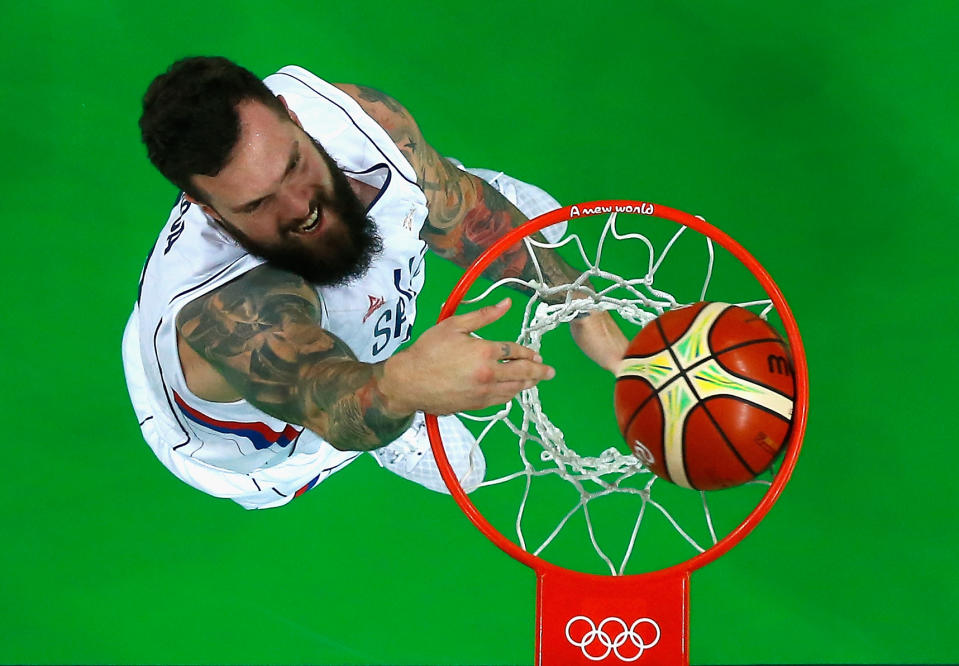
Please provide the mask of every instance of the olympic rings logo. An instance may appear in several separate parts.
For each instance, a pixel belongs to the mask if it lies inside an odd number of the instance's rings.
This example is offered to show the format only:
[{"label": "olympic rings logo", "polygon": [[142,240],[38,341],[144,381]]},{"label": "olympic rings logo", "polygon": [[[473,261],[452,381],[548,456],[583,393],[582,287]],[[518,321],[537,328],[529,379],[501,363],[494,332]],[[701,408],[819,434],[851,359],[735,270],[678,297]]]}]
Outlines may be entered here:
[{"label": "olympic rings logo", "polygon": [[[566,637],[570,644],[581,649],[584,656],[591,661],[600,661],[613,654],[623,662],[632,662],[638,660],[645,651],[657,645],[661,636],[660,626],[653,620],[648,618],[640,618],[628,626],[624,620],[617,617],[608,617],[597,625],[588,617],[580,615],[572,618],[566,625]],[[644,624],[649,625],[656,634],[648,643],[637,629]],[[572,629],[577,622],[585,623],[588,628],[578,640],[573,638]],[[618,632],[614,637],[606,630],[609,625],[619,626]],[[606,650],[600,654],[600,650]],[[620,649],[627,646],[624,650]]]}]

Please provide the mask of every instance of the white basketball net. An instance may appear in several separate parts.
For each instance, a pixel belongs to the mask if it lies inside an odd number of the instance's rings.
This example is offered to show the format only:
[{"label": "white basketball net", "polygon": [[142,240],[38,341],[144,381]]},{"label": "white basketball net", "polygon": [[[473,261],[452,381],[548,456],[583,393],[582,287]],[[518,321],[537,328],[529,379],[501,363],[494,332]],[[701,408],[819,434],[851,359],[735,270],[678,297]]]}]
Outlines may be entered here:
[{"label": "white basketball net", "polygon": [[[463,412],[459,417],[478,424],[477,445],[481,446],[493,429],[505,425],[517,439],[520,470],[484,481],[480,486],[525,482],[515,520],[516,541],[524,549],[538,556],[549,546],[580,511],[585,517],[589,541],[611,574],[624,575],[643,522],[652,511],[662,514],[695,552],[702,552],[718,540],[706,492],[700,492],[703,522],[693,528],[682,525],[658,499],[656,486],[670,485],[654,476],[629,450],[622,440],[611,442],[599,456],[579,455],[567,441],[562,430],[553,423],[543,409],[538,387],[527,390],[494,414],[480,416]],[[588,254],[578,234],[568,234],[560,243],[550,244],[527,238],[523,240],[535,264],[538,278],[530,283],[512,277],[496,282],[477,297],[462,301],[466,304],[480,303],[494,290],[503,285],[524,286],[533,292],[525,306],[521,331],[515,342],[538,351],[544,336],[582,314],[598,310],[614,311],[623,319],[640,327],[664,312],[683,305],[668,292],[655,286],[657,273],[681,236],[687,232],[705,242],[705,273],[699,300],[706,300],[716,258],[712,240],[682,225],[658,253],[649,239],[640,233],[620,233],[616,227],[617,213],[612,213],[604,226],[594,254]],[[524,525],[530,493],[535,478],[558,477],[572,485],[580,497],[540,543],[529,543]],[[623,493],[636,498],[635,515],[629,516],[630,535],[623,553],[613,558],[599,542],[591,515],[591,505],[600,497]],[[548,286],[532,248],[555,248],[574,243],[586,270],[572,283]],[[648,259],[645,272],[641,277],[622,277],[601,267],[604,248],[611,241],[635,241],[642,244],[631,249],[640,265],[643,256],[636,249],[644,246]],[[773,307],[768,299],[734,303],[751,309],[765,318]],[[587,281],[592,278],[607,285],[596,292]],[[752,484],[770,485],[771,473]],[[696,491],[683,489],[683,493],[695,496]]]}]

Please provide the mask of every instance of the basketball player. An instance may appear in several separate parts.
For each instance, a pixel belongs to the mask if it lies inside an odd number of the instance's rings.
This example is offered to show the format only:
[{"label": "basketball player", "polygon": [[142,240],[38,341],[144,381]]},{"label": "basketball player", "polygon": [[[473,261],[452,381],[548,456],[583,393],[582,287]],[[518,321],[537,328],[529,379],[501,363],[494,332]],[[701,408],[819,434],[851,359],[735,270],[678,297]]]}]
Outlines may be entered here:
[{"label": "basketball player", "polygon": [[[144,98],[140,127],[152,164],[182,191],[143,269],[137,302],[124,334],[123,357],[129,390],[144,436],[156,455],[178,478],[211,495],[229,498],[249,509],[282,506],[369,450],[385,468],[437,491],[445,491],[423,427],[423,411],[442,415],[501,403],[555,373],[535,352],[514,343],[481,340],[470,334],[505,314],[509,301],[454,317],[432,327],[402,351],[416,316],[416,298],[423,285],[427,248],[465,267],[507,230],[559,205],[543,191],[497,172],[467,169],[440,156],[426,141],[410,114],[392,98],[360,85],[331,85],[300,67],[285,67],[264,81],[224,58],[187,58],[153,80]],[[572,323],[574,337],[590,358],[611,371],[627,343],[607,314],[595,314]],[[486,465],[470,434],[453,415],[439,419],[451,462],[465,489],[473,489],[482,480]],[[523,251],[494,263],[487,276],[532,275],[532,261]],[[562,280],[568,268],[552,252],[538,257],[549,277]]]}]

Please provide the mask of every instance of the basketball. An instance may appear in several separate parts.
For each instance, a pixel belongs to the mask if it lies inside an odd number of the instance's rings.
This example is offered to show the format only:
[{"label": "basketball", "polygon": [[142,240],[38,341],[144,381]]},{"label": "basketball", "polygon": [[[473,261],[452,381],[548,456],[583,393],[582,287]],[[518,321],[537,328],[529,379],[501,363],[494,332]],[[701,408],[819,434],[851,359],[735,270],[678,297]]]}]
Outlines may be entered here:
[{"label": "basketball", "polygon": [[715,490],[740,485],[755,478],[772,464],[789,435],[795,390],[791,356],[781,337],[766,321],[745,308],[723,303],[702,302],[669,311],[646,324],[630,343],[617,373],[614,395],[615,412],[620,430],[636,457],[656,475],[680,486],[702,490]]}]

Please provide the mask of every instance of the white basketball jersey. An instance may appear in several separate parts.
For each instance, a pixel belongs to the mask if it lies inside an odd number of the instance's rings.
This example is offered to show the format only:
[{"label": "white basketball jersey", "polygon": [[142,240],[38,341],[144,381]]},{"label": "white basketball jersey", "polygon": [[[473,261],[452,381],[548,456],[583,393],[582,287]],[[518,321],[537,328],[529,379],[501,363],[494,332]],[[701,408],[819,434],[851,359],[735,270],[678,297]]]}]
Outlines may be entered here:
[{"label": "white basketball jersey", "polygon": [[[281,505],[354,459],[359,453],[337,450],[311,431],[269,416],[245,401],[218,404],[200,399],[187,388],[178,356],[175,321],[183,305],[229,282],[264,262],[246,252],[198,207],[180,195],[143,270],[136,306],[124,336],[124,364],[130,393],[145,437],[156,455],[178,477],[212,495],[231,498],[249,508]],[[322,303],[323,326],[344,341],[362,362],[376,362],[388,358],[409,336],[416,314],[416,298],[423,284],[425,244],[418,236],[427,214],[426,197],[416,183],[415,172],[386,133],[350,96],[301,68],[289,65],[264,81],[277,94],[282,95],[308,134],[319,142],[349,177],[367,183],[380,191],[368,210],[383,241],[383,249],[366,275],[344,287],[316,288]]]}]

